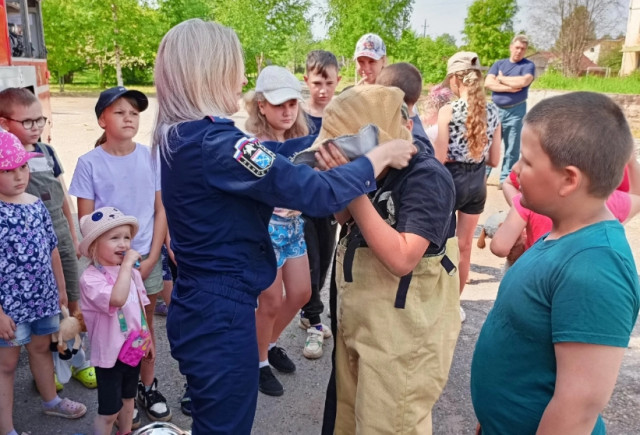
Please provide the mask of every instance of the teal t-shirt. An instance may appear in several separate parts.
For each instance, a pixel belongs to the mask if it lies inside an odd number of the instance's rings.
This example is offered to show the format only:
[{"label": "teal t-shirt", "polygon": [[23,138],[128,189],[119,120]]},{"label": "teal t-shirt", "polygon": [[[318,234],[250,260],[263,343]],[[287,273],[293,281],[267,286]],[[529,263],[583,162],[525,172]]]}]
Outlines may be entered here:
[{"label": "teal t-shirt", "polygon": [[[618,221],[604,221],[589,226],[556,240],[541,239],[525,252],[505,275],[500,285],[495,304],[488,316],[477,341],[471,368],[471,392],[474,409],[485,435],[512,433],[535,434],[543,413],[554,392],[556,373],[554,343],[575,342],[622,347],[626,347],[638,314],[640,295],[637,271],[623,228]],[[599,417],[592,434],[605,434],[605,428],[603,420]]]}]

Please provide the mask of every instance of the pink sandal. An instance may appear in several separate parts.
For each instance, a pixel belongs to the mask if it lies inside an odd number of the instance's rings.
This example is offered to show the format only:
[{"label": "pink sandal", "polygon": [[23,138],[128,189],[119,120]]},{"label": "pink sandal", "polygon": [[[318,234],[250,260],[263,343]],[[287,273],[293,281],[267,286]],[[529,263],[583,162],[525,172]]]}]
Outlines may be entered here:
[{"label": "pink sandal", "polygon": [[54,408],[43,409],[43,412],[47,415],[60,417],[70,419],[76,419],[81,417],[85,414],[87,410],[85,405],[81,403],[73,401],[67,398],[63,398]]}]

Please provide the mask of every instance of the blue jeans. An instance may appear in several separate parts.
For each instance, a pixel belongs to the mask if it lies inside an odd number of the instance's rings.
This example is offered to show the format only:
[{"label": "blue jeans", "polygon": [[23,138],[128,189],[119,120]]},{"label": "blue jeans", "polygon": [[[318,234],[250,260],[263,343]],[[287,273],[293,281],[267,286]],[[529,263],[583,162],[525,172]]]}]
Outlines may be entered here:
[{"label": "blue jeans", "polygon": [[[521,132],[523,124],[523,119],[526,113],[527,107],[526,101],[513,107],[507,108],[499,108],[500,117],[501,121],[502,137],[504,144],[504,154],[500,176],[500,183],[502,183],[509,175],[514,164],[518,161],[520,153],[521,137]],[[490,172],[490,168],[487,168],[487,176]]]}]

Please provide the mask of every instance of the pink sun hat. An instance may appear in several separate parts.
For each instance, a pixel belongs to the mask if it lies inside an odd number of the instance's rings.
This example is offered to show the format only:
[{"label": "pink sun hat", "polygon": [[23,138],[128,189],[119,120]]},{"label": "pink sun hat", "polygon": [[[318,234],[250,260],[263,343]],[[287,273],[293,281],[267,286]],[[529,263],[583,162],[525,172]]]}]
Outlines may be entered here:
[{"label": "pink sun hat", "polygon": [[12,170],[22,166],[30,159],[36,157],[41,157],[44,155],[40,153],[26,151],[19,139],[14,135],[6,131],[0,131],[0,170]]}]

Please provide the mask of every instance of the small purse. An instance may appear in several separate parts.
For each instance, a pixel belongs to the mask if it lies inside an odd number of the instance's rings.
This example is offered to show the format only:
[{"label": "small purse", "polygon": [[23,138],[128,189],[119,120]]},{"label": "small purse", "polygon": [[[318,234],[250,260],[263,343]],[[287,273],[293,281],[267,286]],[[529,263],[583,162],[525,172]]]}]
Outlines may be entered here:
[{"label": "small purse", "polygon": [[[151,343],[151,337],[146,320],[145,312],[141,308],[141,329],[129,331],[127,338],[120,351],[118,356],[118,360],[135,368],[140,362],[147,352]],[[122,332],[126,333],[128,329],[126,321],[122,309],[118,309],[118,316],[120,323]],[[140,293],[138,291],[138,296],[141,303]]]}]

